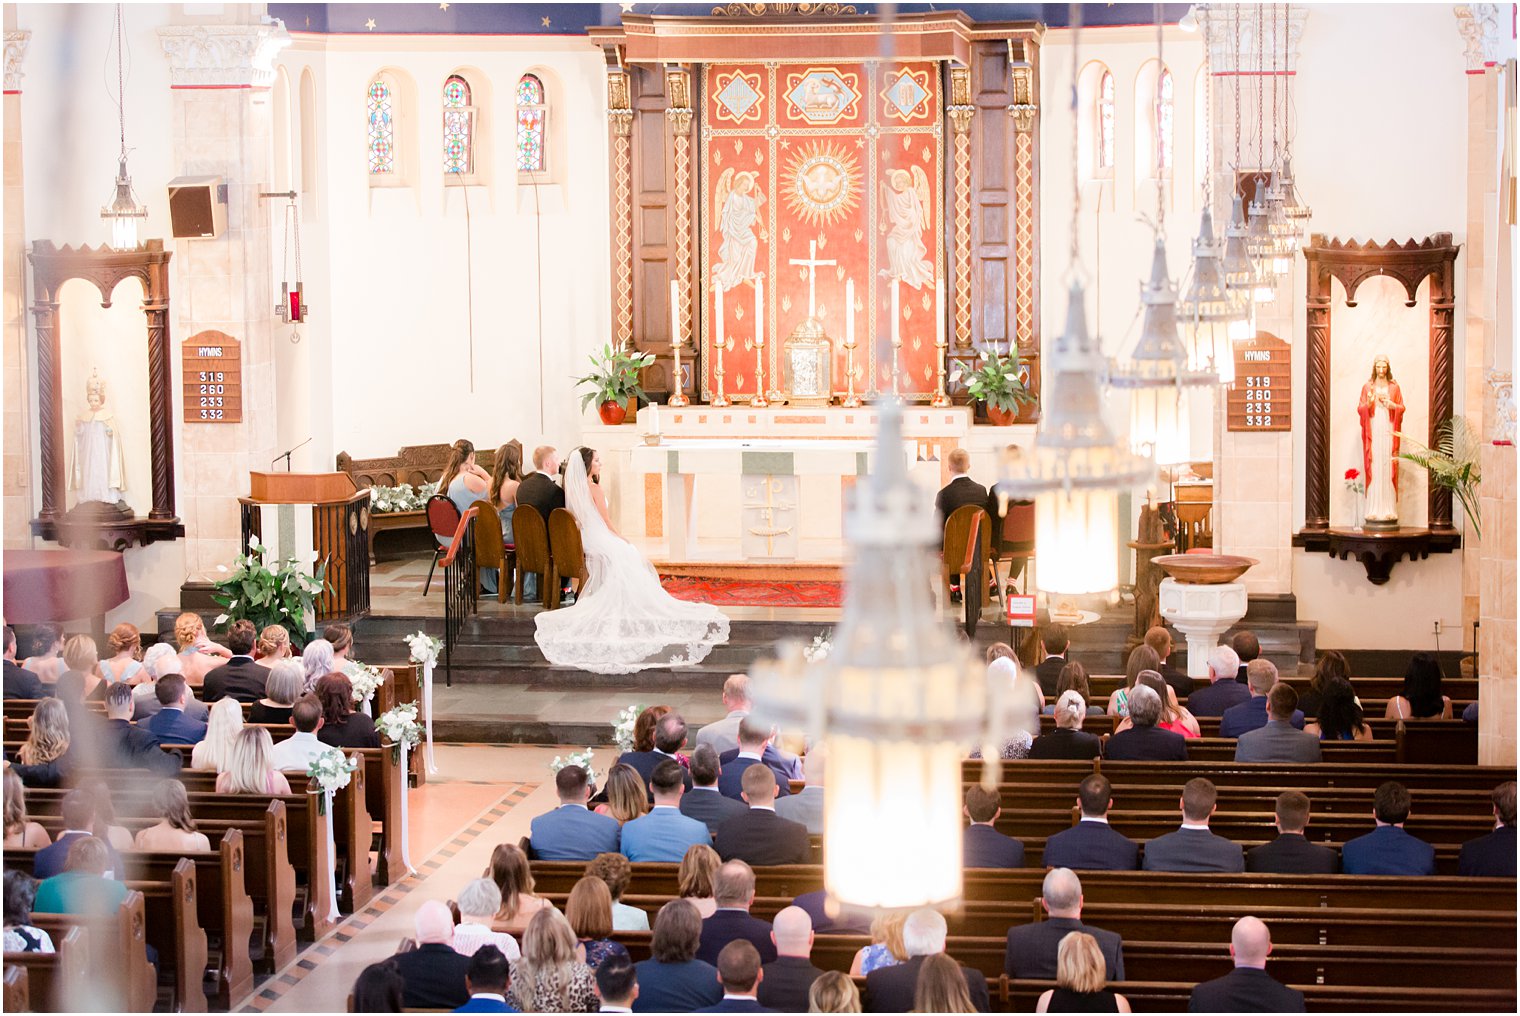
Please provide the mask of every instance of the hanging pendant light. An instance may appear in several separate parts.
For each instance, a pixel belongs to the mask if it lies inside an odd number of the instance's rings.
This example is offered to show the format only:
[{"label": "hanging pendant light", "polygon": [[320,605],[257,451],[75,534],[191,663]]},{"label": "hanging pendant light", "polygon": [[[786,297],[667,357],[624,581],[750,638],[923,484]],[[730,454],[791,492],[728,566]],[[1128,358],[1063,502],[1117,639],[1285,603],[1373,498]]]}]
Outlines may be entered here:
[{"label": "hanging pendant light", "polygon": [[1181,287],[1182,295],[1176,305],[1176,313],[1185,334],[1189,371],[1216,374],[1219,384],[1233,384],[1235,374],[1232,340],[1252,326],[1251,298],[1226,286],[1223,266],[1213,236],[1211,211],[1205,202],[1198,235],[1193,243],[1193,259],[1190,276]]},{"label": "hanging pendant light", "polygon": [[148,216],[148,211],[136,198],[127,168],[127,148],[125,140],[123,39],[123,5],[116,4],[115,30],[118,65],[119,154],[112,201],[101,209],[101,217],[110,227],[111,238],[109,242],[111,249],[119,251],[135,250],[139,245],[138,222]]},{"label": "hanging pendant light", "polygon": [[[1312,210],[1299,196],[1291,165],[1291,144],[1289,118],[1290,107],[1288,74],[1283,73],[1281,82],[1284,98],[1284,114],[1281,133],[1283,145],[1283,153],[1276,180],[1282,218],[1281,227],[1290,239],[1295,253],[1302,248],[1307,232],[1308,221],[1312,215]],[[1289,69],[1288,31],[1286,24],[1282,33],[1282,66],[1285,73]],[[1274,43],[1276,40],[1277,11],[1274,6]],[[1274,125],[1277,117],[1276,93],[1274,84]],[[1274,70],[1277,50],[1274,46]]]},{"label": "hanging pendant light", "polygon": [[[1243,214],[1243,196],[1238,193],[1233,196],[1231,221],[1226,228],[1223,261],[1226,286],[1239,292],[1249,293],[1253,305],[1270,304],[1276,299],[1276,288],[1274,279],[1262,269],[1262,265],[1251,255],[1248,244],[1249,232]],[[1249,334],[1243,336],[1236,334],[1236,338],[1249,338],[1254,332],[1254,321]]]},{"label": "hanging pendant light", "polygon": [[1291,169],[1291,153],[1284,154],[1282,171],[1278,174],[1278,181],[1283,201],[1282,211],[1287,220],[1295,224],[1294,230],[1297,247],[1301,249],[1308,221],[1312,216],[1312,210],[1298,194],[1296,180]]}]

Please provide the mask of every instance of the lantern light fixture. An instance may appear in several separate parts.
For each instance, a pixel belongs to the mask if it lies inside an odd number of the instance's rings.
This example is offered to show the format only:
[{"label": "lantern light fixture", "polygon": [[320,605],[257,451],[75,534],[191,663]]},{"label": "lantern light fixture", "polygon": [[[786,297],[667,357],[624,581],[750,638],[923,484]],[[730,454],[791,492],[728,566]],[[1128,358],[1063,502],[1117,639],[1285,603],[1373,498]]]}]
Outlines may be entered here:
[{"label": "lantern light fixture", "polygon": [[110,227],[110,248],[119,251],[135,250],[139,247],[138,222],[148,216],[147,208],[137,200],[127,168],[127,148],[125,137],[123,36],[124,32],[123,4],[116,4],[114,29],[118,67],[118,89],[117,94],[119,137],[119,154],[112,201],[101,208],[101,217]]}]

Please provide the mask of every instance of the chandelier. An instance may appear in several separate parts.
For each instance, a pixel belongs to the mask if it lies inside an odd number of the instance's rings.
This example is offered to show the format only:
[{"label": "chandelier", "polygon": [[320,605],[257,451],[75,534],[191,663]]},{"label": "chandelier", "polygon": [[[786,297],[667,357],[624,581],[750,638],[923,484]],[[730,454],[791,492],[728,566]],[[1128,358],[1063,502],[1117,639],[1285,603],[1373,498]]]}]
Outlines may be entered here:
[{"label": "chandelier", "polygon": [[135,250],[139,246],[138,221],[147,217],[148,210],[137,201],[127,167],[127,148],[125,140],[123,38],[123,4],[117,4],[115,14],[115,38],[118,67],[119,155],[112,202],[102,207],[101,217],[111,228],[110,248],[119,251]]}]

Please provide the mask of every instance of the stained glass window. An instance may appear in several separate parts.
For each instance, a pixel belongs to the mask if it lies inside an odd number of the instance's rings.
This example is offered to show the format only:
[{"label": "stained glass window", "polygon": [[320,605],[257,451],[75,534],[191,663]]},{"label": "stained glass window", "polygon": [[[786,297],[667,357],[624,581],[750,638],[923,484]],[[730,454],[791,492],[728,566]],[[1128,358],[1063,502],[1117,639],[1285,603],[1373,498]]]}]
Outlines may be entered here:
[{"label": "stained glass window", "polygon": [[538,172],[545,170],[545,151],[547,110],[543,82],[534,74],[525,74],[519,81],[516,91],[517,119],[517,170],[524,172]]},{"label": "stained glass window", "polygon": [[1167,68],[1162,68],[1158,86],[1156,143],[1157,147],[1156,155],[1158,163],[1166,171],[1170,171],[1173,164],[1174,110],[1174,82],[1172,73]]},{"label": "stained glass window", "polygon": [[471,105],[471,92],[468,84],[459,74],[447,78],[443,92],[443,106],[444,173],[449,174],[470,174],[473,170],[473,123],[474,111]]},{"label": "stained glass window", "polygon": [[1112,170],[1114,163],[1115,113],[1115,84],[1113,74],[1105,69],[1102,74],[1097,95],[1097,129],[1096,133],[1097,149],[1096,165],[1099,170]]},{"label": "stained glass window", "polygon": [[368,165],[370,175],[386,175],[395,173],[395,126],[393,118],[393,91],[389,82],[379,77],[369,85],[367,102],[368,122]]}]

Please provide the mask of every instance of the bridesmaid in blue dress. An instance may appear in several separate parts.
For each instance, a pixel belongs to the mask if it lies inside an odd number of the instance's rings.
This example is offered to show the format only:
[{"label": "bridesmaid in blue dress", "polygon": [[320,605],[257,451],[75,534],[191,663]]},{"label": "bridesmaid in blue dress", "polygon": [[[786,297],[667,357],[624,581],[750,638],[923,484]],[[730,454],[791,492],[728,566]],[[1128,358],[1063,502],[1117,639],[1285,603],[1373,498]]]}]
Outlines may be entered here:
[{"label": "bridesmaid in blue dress", "polygon": [[[491,476],[477,464],[474,446],[469,440],[460,439],[451,446],[449,459],[440,480],[438,490],[450,499],[462,515],[468,511],[475,501],[484,497],[490,486]],[[495,570],[481,569],[482,582],[489,582],[490,588],[484,591],[495,594]],[[452,537],[435,536],[440,546],[447,548],[452,542]]]},{"label": "bridesmaid in blue dress", "polygon": [[514,439],[498,448],[495,458],[495,466],[488,493],[488,500],[498,509],[504,543],[510,546],[514,543],[512,519],[516,506],[516,495],[521,480],[522,444]]}]

